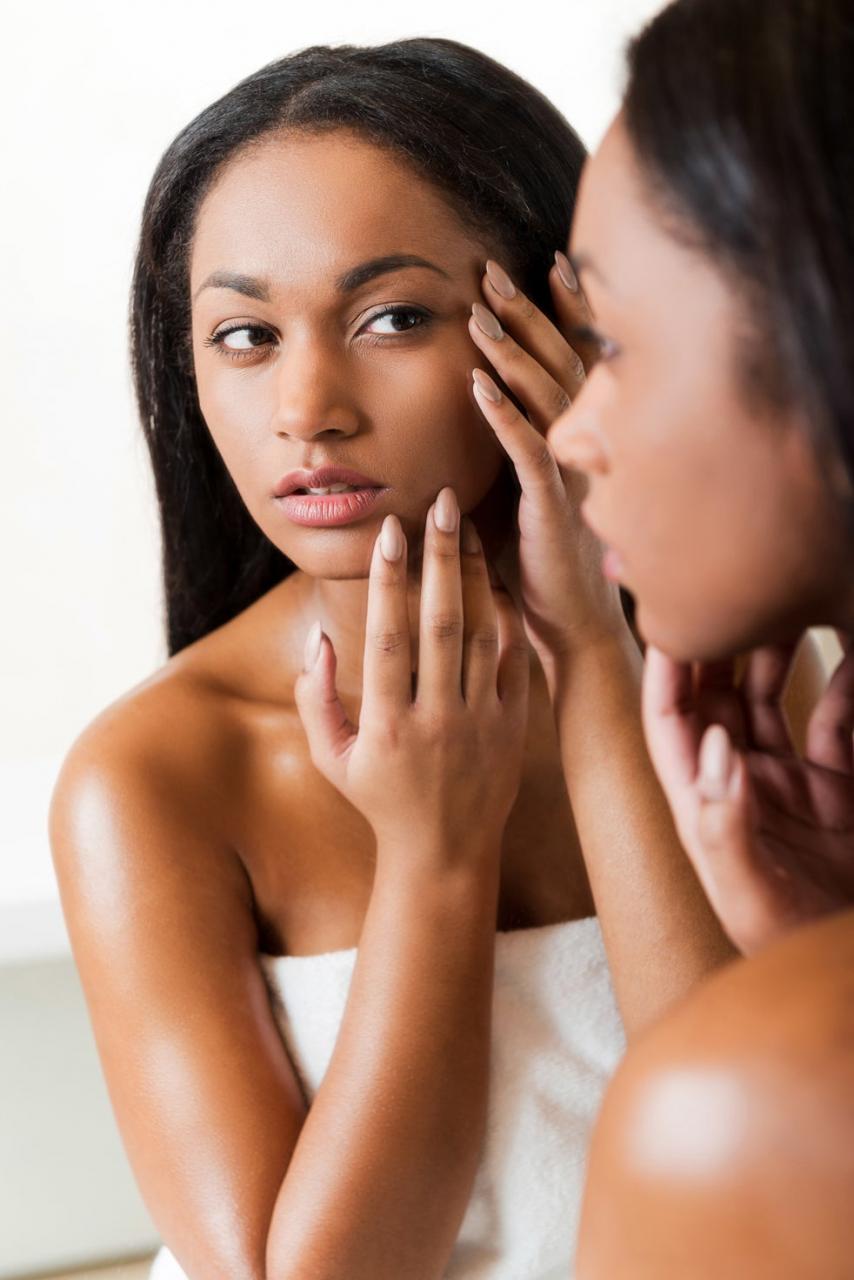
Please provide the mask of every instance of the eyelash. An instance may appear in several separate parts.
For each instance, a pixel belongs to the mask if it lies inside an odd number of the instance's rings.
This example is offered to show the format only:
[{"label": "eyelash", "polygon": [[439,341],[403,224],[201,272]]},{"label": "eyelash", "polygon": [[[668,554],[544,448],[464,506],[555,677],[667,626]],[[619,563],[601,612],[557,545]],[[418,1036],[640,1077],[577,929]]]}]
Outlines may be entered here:
[{"label": "eyelash", "polygon": [[606,338],[590,327],[585,326],[575,328],[570,336],[581,343],[587,343],[596,347],[599,352],[599,358],[603,363],[614,358],[620,350],[613,342]]},{"label": "eyelash", "polygon": [[[272,331],[264,326],[253,324],[239,323],[218,331],[204,339],[204,345],[215,349],[217,354],[238,362],[263,350],[264,344],[237,350],[225,346],[224,339],[233,333],[245,331],[256,334],[272,333]],[[410,315],[419,317],[419,323],[394,335],[389,334],[365,335],[372,344],[379,345],[404,335],[414,329],[423,328],[432,318],[430,313],[421,308],[404,305],[395,305],[386,308],[370,317],[364,324],[370,324],[388,315]]]}]

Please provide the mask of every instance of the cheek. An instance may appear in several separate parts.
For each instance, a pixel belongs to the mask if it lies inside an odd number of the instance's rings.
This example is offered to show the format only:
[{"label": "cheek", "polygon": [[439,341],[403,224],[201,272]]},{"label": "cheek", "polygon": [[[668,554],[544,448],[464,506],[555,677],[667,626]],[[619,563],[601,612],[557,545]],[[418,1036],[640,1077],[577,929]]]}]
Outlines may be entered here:
[{"label": "cheek", "polygon": [[377,446],[395,453],[395,468],[409,489],[425,494],[430,502],[441,486],[452,485],[464,510],[472,508],[485,496],[501,469],[504,453],[476,403],[471,390],[474,345],[466,338],[452,345],[437,346],[408,357],[398,357],[393,366],[384,366],[380,381],[370,387],[364,386],[365,400],[379,406],[373,416],[378,429]]}]

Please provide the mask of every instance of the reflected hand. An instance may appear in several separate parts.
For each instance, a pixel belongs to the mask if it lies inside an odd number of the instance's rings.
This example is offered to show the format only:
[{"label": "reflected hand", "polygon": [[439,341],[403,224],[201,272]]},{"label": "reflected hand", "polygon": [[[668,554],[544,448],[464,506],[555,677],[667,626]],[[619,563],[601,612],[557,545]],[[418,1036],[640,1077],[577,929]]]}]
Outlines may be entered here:
[{"label": "reflected hand", "polygon": [[845,636],[843,657],[810,717],[804,758],[795,753],[781,701],[798,645],[759,648],[751,654],[741,685],[735,687],[734,663],[680,664],[650,646],[646,654],[643,707],[645,729],[651,756],[673,812],[679,835],[712,905],[734,944],[748,956],[794,927],[854,904],[854,637]]},{"label": "reflected hand", "polygon": [[483,369],[473,370],[473,391],[479,407],[514,466],[521,488],[518,515],[519,591],[527,634],[548,673],[551,663],[593,639],[627,633],[617,586],[602,576],[602,545],[581,518],[580,507],[587,490],[587,479],[578,471],[562,474],[544,434],[577,394],[597,354],[591,343],[574,338],[574,347],[565,335],[580,334],[591,319],[582,291],[568,287],[563,278],[570,266],[563,256],[549,276],[559,328],[519,291],[499,265],[490,260],[481,285],[492,310],[475,303],[468,332],[508,389],[524,408],[523,414]]}]

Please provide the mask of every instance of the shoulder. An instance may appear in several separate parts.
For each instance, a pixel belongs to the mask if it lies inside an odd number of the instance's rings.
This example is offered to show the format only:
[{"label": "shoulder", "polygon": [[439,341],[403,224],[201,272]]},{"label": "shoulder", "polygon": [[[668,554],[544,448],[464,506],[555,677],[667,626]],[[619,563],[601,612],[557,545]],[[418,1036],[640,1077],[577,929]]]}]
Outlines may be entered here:
[{"label": "shoulder", "polygon": [[[595,1271],[594,1261],[610,1276],[634,1275],[629,1260],[643,1257],[661,1280],[687,1274],[699,1253],[707,1259],[710,1274],[762,1274],[789,1275],[790,1256],[807,1242],[815,1275],[843,1275],[854,1243],[848,1210],[854,1175],[854,1014],[851,998],[851,974],[854,970],[854,909],[792,932],[755,957],[725,966],[631,1046],[607,1093],[592,1145],[580,1259]],[[598,1230],[606,1217],[628,1228],[605,1239]]]}]

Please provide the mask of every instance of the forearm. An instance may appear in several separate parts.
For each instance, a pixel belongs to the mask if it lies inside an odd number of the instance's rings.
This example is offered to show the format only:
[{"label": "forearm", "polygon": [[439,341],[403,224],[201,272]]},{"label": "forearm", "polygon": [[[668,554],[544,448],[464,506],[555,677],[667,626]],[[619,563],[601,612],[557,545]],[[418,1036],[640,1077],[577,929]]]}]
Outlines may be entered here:
[{"label": "forearm", "polygon": [[678,838],[664,793],[657,779],[644,741],[640,696],[643,660],[629,631],[587,648],[546,670],[555,715],[566,782],[612,972],[615,991],[629,1036],[651,1023],[711,971],[736,954],[715,917]]},{"label": "forearm", "polygon": [[411,859],[397,857],[387,871],[380,855],[347,1005],[332,1060],[307,1116],[274,1209],[267,1250],[268,1280],[375,1280],[440,1276],[448,1259],[469,1199],[484,1134],[487,1102],[498,875],[497,855],[486,870],[415,870]]}]

